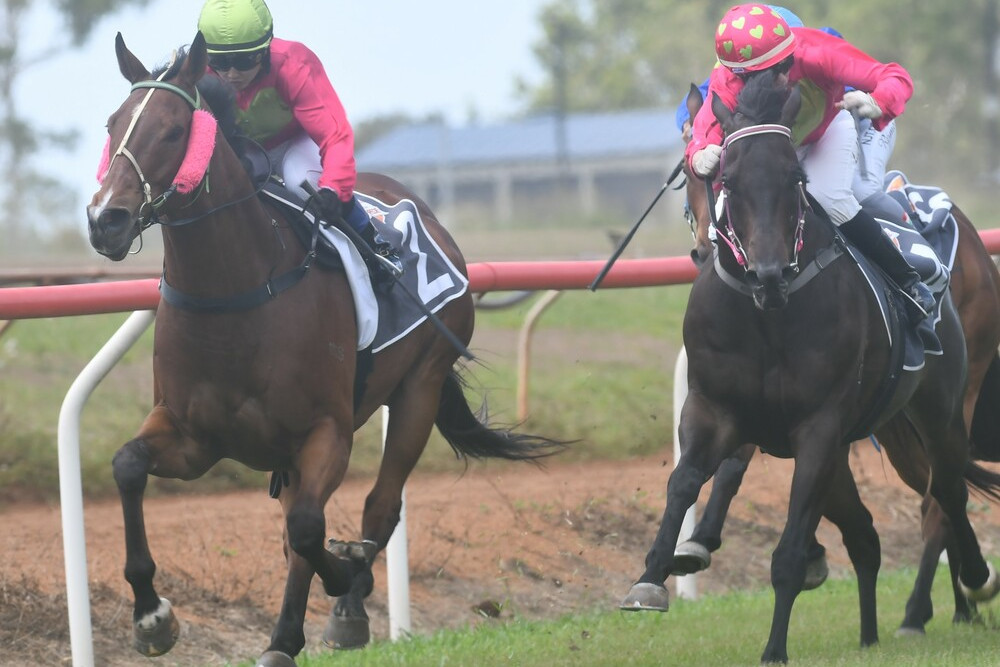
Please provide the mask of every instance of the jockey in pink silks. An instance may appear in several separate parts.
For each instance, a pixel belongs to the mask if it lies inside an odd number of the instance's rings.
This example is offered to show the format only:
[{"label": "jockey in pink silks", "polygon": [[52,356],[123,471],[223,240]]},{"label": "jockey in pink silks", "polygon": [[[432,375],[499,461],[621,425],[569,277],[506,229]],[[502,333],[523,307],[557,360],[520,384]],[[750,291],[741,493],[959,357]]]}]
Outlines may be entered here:
[{"label": "jockey in pink silks", "polygon": [[693,120],[692,133],[685,155],[694,173],[703,179],[716,176],[722,152],[723,131],[710,107],[713,93],[730,109],[735,109],[737,97],[747,78],[772,68],[800,87],[803,104],[792,128],[792,140],[808,180],[808,190],[844,234],[928,313],[934,308],[933,295],[871,214],[863,210],[852,189],[858,162],[858,134],[852,114],[869,119],[877,131],[902,113],[914,87],[907,71],[897,63],[881,63],[845,41],[819,30],[802,27],[790,28],[783,17],[767,5],[752,3],[731,7],[717,28],[715,40],[719,63],[710,77],[707,101]]}]

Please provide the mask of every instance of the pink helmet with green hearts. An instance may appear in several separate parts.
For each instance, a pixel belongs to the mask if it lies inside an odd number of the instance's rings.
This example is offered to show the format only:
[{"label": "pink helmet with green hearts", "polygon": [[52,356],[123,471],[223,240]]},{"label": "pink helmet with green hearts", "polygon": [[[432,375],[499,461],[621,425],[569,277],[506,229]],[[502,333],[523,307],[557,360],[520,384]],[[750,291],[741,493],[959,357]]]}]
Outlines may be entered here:
[{"label": "pink helmet with green hearts", "polygon": [[793,53],[795,46],[795,38],[788,24],[782,16],[768,5],[752,3],[732,7],[723,18],[717,29],[715,38],[716,52],[720,63],[736,73],[759,71],[777,64]]}]

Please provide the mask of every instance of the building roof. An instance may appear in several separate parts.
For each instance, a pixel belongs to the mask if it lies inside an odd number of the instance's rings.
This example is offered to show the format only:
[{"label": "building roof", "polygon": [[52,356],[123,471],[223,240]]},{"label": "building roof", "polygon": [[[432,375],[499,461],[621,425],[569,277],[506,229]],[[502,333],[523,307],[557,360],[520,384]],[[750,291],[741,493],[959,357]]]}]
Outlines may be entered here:
[{"label": "building roof", "polygon": [[[467,126],[457,128],[438,123],[402,126],[388,133],[356,153],[359,170],[426,169],[448,163],[449,167],[557,160],[557,125],[555,115],[545,115],[500,124]],[[681,140],[674,123],[673,112],[658,110],[637,110],[609,113],[572,114],[565,118],[566,158],[572,160],[665,153],[681,149]]]}]

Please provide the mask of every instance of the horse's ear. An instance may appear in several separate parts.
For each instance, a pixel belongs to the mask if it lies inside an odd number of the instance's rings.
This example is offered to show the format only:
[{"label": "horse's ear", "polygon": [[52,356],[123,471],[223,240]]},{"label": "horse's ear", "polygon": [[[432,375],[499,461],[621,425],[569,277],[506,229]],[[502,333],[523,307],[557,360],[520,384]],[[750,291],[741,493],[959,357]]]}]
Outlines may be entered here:
[{"label": "horse's ear", "polygon": [[687,108],[690,118],[693,119],[704,104],[704,98],[699,87],[695,84],[691,82],[688,96],[687,97]]},{"label": "horse's ear", "polygon": [[181,75],[187,79],[193,84],[200,80],[205,73],[207,65],[207,49],[205,39],[201,31],[198,31],[188,50],[187,57]]},{"label": "horse's ear", "polygon": [[733,120],[733,113],[725,104],[717,94],[712,92],[712,104],[711,106],[713,113],[722,126],[726,134],[730,132]]},{"label": "horse's ear", "polygon": [[116,53],[120,71],[129,82],[133,83],[150,78],[150,73],[134,54],[129,51],[125,44],[122,34],[118,31],[115,42]]},{"label": "horse's ear", "polygon": [[784,104],[781,115],[780,124],[790,128],[793,126],[796,117],[800,110],[802,101],[800,88],[797,84],[792,87],[788,98]]}]

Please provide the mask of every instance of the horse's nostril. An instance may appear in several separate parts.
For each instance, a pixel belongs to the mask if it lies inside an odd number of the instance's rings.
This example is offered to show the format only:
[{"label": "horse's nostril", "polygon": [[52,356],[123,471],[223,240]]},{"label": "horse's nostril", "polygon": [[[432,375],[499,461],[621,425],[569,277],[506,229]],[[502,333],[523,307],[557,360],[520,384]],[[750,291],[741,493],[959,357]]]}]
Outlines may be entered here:
[{"label": "horse's nostril", "polygon": [[111,208],[103,210],[97,219],[97,226],[108,231],[117,231],[128,226],[131,222],[131,216],[127,210],[120,208]]}]

